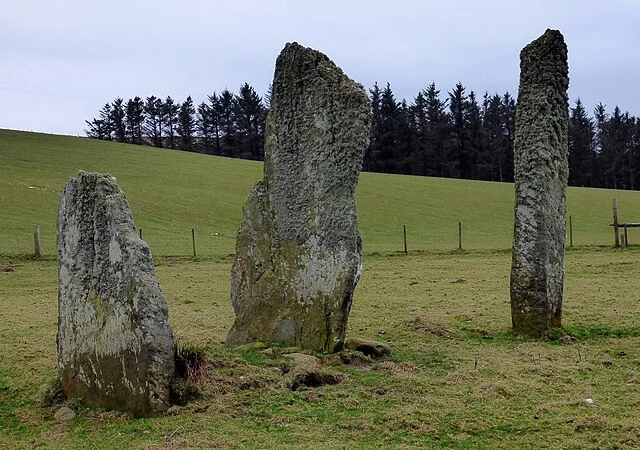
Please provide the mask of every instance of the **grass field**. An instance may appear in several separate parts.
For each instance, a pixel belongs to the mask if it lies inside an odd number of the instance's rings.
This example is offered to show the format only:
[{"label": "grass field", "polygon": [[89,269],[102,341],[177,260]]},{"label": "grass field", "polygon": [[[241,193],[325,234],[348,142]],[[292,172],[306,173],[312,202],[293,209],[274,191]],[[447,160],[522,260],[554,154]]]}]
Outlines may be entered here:
[{"label": "grass field", "polygon": [[211,364],[199,399],[162,416],[145,420],[75,406],[78,416],[71,424],[57,424],[52,417],[57,408],[38,406],[39,391],[55,372],[56,280],[54,261],[14,261],[14,271],[0,275],[0,448],[268,448],[407,448],[637,448],[640,444],[640,305],[637,294],[640,284],[640,251],[588,250],[568,252],[564,326],[576,338],[545,342],[515,339],[509,334],[508,277],[510,257],[507,252],[437,255],[367,256],[362,280],[357,289],[350,321],[349,335],[387,341],[394,351],[391,359],[380,361],[353,360],[351,364],[337,364],[327,357],[325,369],[344,378],[340,384],[290,390],[281,369],[289,364],[286,356],[268,357],[256,351],[230,351],[220,346],[234,318],[228,295],[229,259],[198,261],[162,258],[156,270],[169,302],[170,321],[181,341],[205,348]]},{"label": "grass field", "polygon": [[[513,185],[363,173],[357,195],[365,249],[364,272],[355,294],[348,335],[387,342],[393,349],[392,357],[376,361],[351,352],[340,359],[322,354],[323,369],[341,383],[291,389],[291,360],[277,351],[272,357],[257,350],[226,350],[222,345],[234,317],[229,298],[229,270],[243,201],[262,171],[259,163],[80,139],[0,130],[0,448],[119,448],[166,449],[170,448],[275,449],[322,447],[330,449],[379,448],[636,448],[640,447],[640,249],[611,250],[611,198],[618,197],[622,221],[640,221],[640,195],[635,192],[569,189],[569,213],[573,218],[575,248],[567,252],[563,329],[546,341],[523,340],[511,336],[508,285],[513,208]],[[169,304],[170,322],[181,343],[204,349],[209,363],[199,385],[202,396],[159,417],[140,419],[70,403],[79,416],[66,425],[52,419],[57,407],[41,405],[42,391],[55,376],[57,315],[55,225],[58,196],[67,179],[81,169],[108,172],[116,176],[131,203],[135,219],[155,253],[157,274]],[[40,224],[46,260],[38,261],[23,257],[32,251],[32,225]],[[198,230],[200,259],[178,256],[191,253],[191,228]],[[457,252],[457,221],[463,221],[465,251]],[[407,224],[410,250],[423,249],[402,255],[402,227]]]},{"label": "grass field", "polygon": [[[10,255],[27,254],[33,251],[33,226],[40,224],[44,254],[54,255],[56,214],[59,194],[68,179],[80,170],[107,172],[115,176],[130,201],[137,226],[141,228],[155,255],[191,255],[191,229],[196,228],[199,255],[224,256],[234,252],[235,236],[241,216],[241,207],[254,183],[261,178],[262,163],[78,138],[0,130],[0,254]],[[463,223],[463,248],[468,249],[507,249],[511,245],[513,222],[513,185],[506,183],[476,182],[459,180],[363,173],[357,192],[358,211],[365,253],[398,251],[403,249],[402,226],[407,225],[409,250],[452,250],[458,248],[458,221]],[[618,197],[621,221],[640,221],[640,192],[569,188],[567,213],[572,216],[575,245],[611,245],[614,239],[610,229],[612,197]],[[640,243],[640,231],[630,229],[630,243]]]}]

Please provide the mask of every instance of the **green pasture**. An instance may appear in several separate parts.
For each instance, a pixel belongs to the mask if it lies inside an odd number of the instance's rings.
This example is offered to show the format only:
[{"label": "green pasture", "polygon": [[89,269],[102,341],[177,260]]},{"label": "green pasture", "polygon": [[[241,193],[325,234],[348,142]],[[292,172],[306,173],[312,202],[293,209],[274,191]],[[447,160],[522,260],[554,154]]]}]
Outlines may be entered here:
[{"label": "green pasture", "polygon": [[508,285],[510,258],[508,251],[453,254],[367,255],[353,304],[348,335],[386,341],[393,349],[392,357],[380,360],[354,359],[346,365],[325,356],[325,369],[343,378],[339,384],[289,390],[281,370],[289,364],[286,356],[267,356],[257,351],[228,351],[221,345],[234,318],[228,294],[230,258],[195,261],[183,258],[159,258],[156,270],[169,304],[170,322],[180,341],[204,348],[210,363],[206,377],[199,385],[201,397],[162,416],[138,420],[122,414],[90,409],[71,403],[78,415],[71,423],[57,423],[52,417],[59,406],[41,406],[41,391],[55,374],[57,314],[55,261],[13,260],[13,271],[0,274],[0,448],[93,449],[149,449],[192,448],[249,449],[351,449],[380,448],[535,449],[636,448],[640,445],[640,309],[637,294],[640,287],[640,250],[597,249],[574,250],[567,253],[564,328],[552,341],[521,340],[511,336]]},{"label": "green pasture", "polygon": [[[261,163],[68,137],[0,130],[0,448],[5,449],[166,449],[183,448],[256,449],[359,449],[378,448],[535,449],[640,448],[640,246],[612,250],[611,203],[617,197],[622,221],[640,222],[640,194],[635,192],[569,188],[569,204],[575,248],[567,252],[563,327],[546,340],[524,340],[510,335],[509,278],[513,214],[513,185],[506,184],[362,173],[357,198],[365,254],[363,274],[355,294],[347,335],[387,342],[393,355],[377,361],[356,353],[321,355],[324,369],[341,382],[292,390],[286,374],[292,363],[286,355],[255,350],[230,350],[222,346],[234,318],[229,296],[229,272],[242,205],[253,184],[261,177]],[[206,354],[206,370],[196,383],[199,397],[158,417],[138,419],[119,413],[86,408],[76,402],[63,403],[77,411],[76,420],[60,424],[52,417],[61,404],[50,404],[44,395],[56,372],[57,290],[55,254],[55,228],[59,191],[78,170],[101,171],[115,175],[130,201],[136,222],[154,252],[157,274],[169,304],[169,320],[181,345],[196,347]],[[33,225],[40,225],[45,259],[31,260]],[[198,258],[191,258],[191,229],[196,229]],[[403,254],[402,225],[407,227],[410,254]],[[463,251],[458,251],[458,221],[463,223]],[[640,243],[636,228],[628,235],[632,244]]]},{"label": "green pasture", "polygon": [[[33,226],[39,224],[44,254],[55,255],[55,226],[59,193],[68,179],[80,170],[107,172],[116,177],[130,202],[136,223],[155,255],[192,255],[191,229],[195,229],[197,249],[199,256],[225,256],[234,252],[235,236],[241,217],[243,203],[255,182],[262,177],[262,163],[72,137],[0,130],[0,255],[23,255],[33,252]],[[358,211],[365,253],[403,251],[403,225],[407,227],[409,250],[453,250],[458,248],[458,223],[462,221],[463,249],[507,249],[511,245],[513,221],[513,184],[363,173],[357,192]],[[613,235],[610,228],[613,197],[618,198],[621,221],[640,222],[640,192],[569,188],[567,213],[572,216],[574,245],[613,245]],[[629,238],[631,244],[640,243],[640,232],[631,228]]]}]

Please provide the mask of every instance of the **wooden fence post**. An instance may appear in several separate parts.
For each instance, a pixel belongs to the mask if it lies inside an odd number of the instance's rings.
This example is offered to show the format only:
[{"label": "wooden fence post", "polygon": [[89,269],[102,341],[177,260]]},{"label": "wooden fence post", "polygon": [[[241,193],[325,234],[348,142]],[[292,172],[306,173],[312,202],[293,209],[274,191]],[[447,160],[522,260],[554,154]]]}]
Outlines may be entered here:
[{"label": "wooden fence post", "polygon": [[403,229],[404,243],[404,253],[406,254],[408,253],[407,244],[407,240],[406,225],[403,225]]},{"label": "wooden fence post", "polygon": [[459,243],[458,249],[461,250],[462,248],[462,223],[460,220],[458,224]]},{"label": "wooden fence post", "polygon": [[573,246],[573,236],[572,221],[572,217],[570,214],[569,219],[569,230],[570,248],[574,247]]},{"label": "wooden fence post", "polygon": [[613,198],[613,223],[615,239],[615,244],[613,245],[617,248],[620,247],[619,231],[618,220],[618,209],[617,198]]},{"label": "wooden fence post", "polygon": [[193,252],[193,257],[196,258],[196,244],[195,229],[192,228],[192,234]]},{"label": "wooden fence post", "polygon": [[40,230],[39,225],[35,225],[34,230],[34,254],[35,258],[41,258],[41,253],[40,234]]},{"label": "wooden fence post", "polygon": [[139,230],[139,235],[140,239],[143,239],[143,231],[141,227]]}]

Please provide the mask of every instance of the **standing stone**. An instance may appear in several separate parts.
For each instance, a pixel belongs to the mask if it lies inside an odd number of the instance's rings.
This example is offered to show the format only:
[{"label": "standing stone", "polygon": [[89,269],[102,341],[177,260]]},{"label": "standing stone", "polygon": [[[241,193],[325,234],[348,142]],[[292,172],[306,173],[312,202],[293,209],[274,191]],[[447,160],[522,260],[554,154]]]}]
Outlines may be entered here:
[{"label": "standing stone", "polygon": [[138,238],[128,202],[113,177],[102,174],[80,172],[78,177],[70,179],[61,196],[58,215],[58,368],[67,397],[79,398],[88,405],[129,412],[139,417],[167,409],[169,402],[169,386],[174,374],[174,348],[172,332],[167,320],[168,312],[166,301],[154,273],[154,265],[148,245]]},{"label": "standing stone", "polygon": [[233,346],[256,341],[277,342],[319,351],[338,351],[343,345],[354,290],[361,272],[361,239],[357,226],[357,216],[354,195],[370,133],[370,104],[363,87],[350,79],[325,54],[289,42],[277,59],[266,131],[264,178],[254,187],[243,209],[243,218],[237,237],[236,256],[231,272],[231,299],[237,317],[227,339],[227,345]]},{"label": "standing stone", "polygon": [[518,334],[536,337],[544,336],[550,328],[561,327],[564,272],[564,259],[566,228],[566,193],[568,174],[568,81],[567,49],[561,32],[548,29],[542,36],[525,47],[521,53],[521,72],[516,114],[515,147],[515,186],[516,190],[514,235],[511,280],[511,305],[513,329]]}]

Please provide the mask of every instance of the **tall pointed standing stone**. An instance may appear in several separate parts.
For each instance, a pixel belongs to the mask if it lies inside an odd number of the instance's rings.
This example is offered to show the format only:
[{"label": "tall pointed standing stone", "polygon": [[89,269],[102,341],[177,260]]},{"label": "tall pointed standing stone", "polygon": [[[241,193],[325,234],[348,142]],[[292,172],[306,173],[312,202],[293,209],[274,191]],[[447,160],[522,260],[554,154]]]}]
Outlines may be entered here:
[{"label": "tall pointed standing stone", "polygon": [[343,346],[354,289],[361,273],[361,239],[357,226],[357,216],[354,195],[370,133],[370,103],[363,87],[350,79],[323,53],[289,42],[277,59],[266,131],[264,179],[255,186],[243,209],[243,218],[237,238],[236,257],[232,268],[231,297],[236,319],[226,342],[231,346],[255,341],[278,342],[320,351],[337,351]]},{"label": "tall pointed standing stone", "polygon": [[70,179],[61,196],[58,215],[58,368],[67,397],[80,398],[85,404],[128,412],[140,417],[162,411],[169,406],[169,385],[175,373],[173,335],[167,320],[168,310],[164,296],[154,273],[154,265],[148,245],[137,236],[128,201],[112,176],[81,172],[78,177]]},{"label": "tall pointed standing stone", "polygon": [[525,47],[521,53],[520,82],[516,114],[515,147],[515,185],[516,189],[515,218],[511,280],[511,305],[513,329],[518,334],[536,337],[544,336],[550,328],[561,326],[564,275],[564,260],[566,229],[566,193],[568,174],[568,78],[567,49],[562,34],[555,30],[547,30],[542,36]]}]

